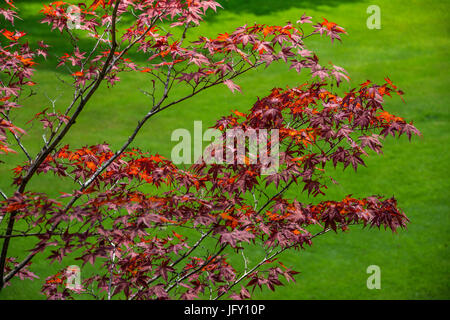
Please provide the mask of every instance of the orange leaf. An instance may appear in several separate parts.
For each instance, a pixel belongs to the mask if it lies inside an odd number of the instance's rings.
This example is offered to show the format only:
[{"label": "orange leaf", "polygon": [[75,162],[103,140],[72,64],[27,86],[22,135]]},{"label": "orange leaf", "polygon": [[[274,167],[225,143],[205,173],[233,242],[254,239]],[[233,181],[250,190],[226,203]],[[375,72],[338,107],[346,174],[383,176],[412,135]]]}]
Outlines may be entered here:
[{"label": "orange leaf", "polygon": [[183,236],[179,234],[178,234],[174,231],[172,231],[173,235],[179,239],[180,241],[184,241],[183,238]]},{"label": "orange leaf", "polygon": [[245,117],[246,115],[245,114],[240,112],[236,110],[231,111],[238,116]]},{"label": "orange leaf", "polygon": [[56,1],[50,4],[53,5],[56,7],[58,7],[67,3],[64,2],[62,1]]},{"label": "orange leaf", "polygon": [[100,4],[103,8],[105,8],[105,0],[95,0],[89,8],[89,9],[96,10]]},{"label": "orange leaf", "polygon": [[51,16],[55,15],[55,10],[52,6],[48,6],[44,4],[44,9],[43,9],[39,11],[45,15],[53,15]]},{"label": "orange leaf", "polygon": [[270,33],[273,31],[273,27],[269,26],[267,26],[263,28],[263,33],[265,37]]},{"label": "orange leaf", "polygon": [[25,58],[27,59],[21,58],[18,59],[26,66],[32,66],[36,63],[30,58]]},{"label": "orange leaf", "polygon": [[219,34],[219,35],[216,40],[219,41],[224,41],[228,39],[229,38],[229,34],[227,33],[223,33],[225,34]]},{"label": "orange leaf", "polygon": [[330,30],[334,27],[338,25],[337,24],[333,22],[329,22],[327,19],[323,18],[324,22],[321,23],[323,27],[324,26],[329,30]]},{"label": "orange leaf", "polygon": [[90,161],[86,163],[86,166],[92,170],[96,170],[97,166],[92,162]]}]

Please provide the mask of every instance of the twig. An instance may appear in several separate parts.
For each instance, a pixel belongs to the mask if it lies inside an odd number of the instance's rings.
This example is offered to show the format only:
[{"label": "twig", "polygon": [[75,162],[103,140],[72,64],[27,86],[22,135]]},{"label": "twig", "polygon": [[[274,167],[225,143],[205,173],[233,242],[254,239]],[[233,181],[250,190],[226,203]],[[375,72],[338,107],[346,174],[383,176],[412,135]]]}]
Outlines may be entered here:
[{"label": "twig", "polygon": [[[184,254],[175,261],[174,262],[170,264],[170,268],[175,266],[180,262],[187,257],[202,243],[204,239],[210,235],[213,230],[213,228],[211,228],[207,233],[203,233],[202,235],[196,243]],[[159,275],[155,276],[147,282],[147,286],[149,285],[160,277]],[[128,299],[134,299],[139,292],[139,290],[134,294]]]},{"label": "twig", "polygon": [[218,252],[211,257],[200,266],[196,268],[190,272],[186,274],[182,277],[178,279],[176,279],[176,281],[166,289],[166,292],[168,292],[172,290],[177,284],[187,278],[193,274],[194,274],[205,267],[211,262],[220,254],[224,251],[223,250],[227,247],[227,244],[223,244],[225,245],[222,245]]},{"label": "twig", "polygon": [[[114,51],[112,49],[97,79],[93,82],[94,86],[90,90],[85,98],[81,98],[80,102],[76,110],[66,125],[51,144],[50,146],[45,145],[32,164],[24,177],[18,189],[18,193],[23,193],[27,184],[38,168],[47,157],[56,147],[72,126],[75,123],[78,116],[81,112],[86,104],[100,85],[108,70],[108,67],[114,55]],[[6,237],[3,243],[0,259],[0,290],[3,288],[4,284],[22,268],[25,264],[21,263],[15,268],[4,278],[4,274],[6,259],[10,241],[10,237]],[[114,49],[118,45],[115,41],[117,11],[121,0],[117,0],[112,15],[112,27],[111,31],[114,42],[113,43]],[[9,217],[8,225],[5,234],[7,236],[11,236],[15,221],[16,212],[12,212]],[[25,260],[31,260],[31,253]]]},{"label": "twig", "polygon": [[3,192],[4,191],[0,189],[0,194],[6,201],[8,199],[7,195]]},{"label": "twig", "polygon": [[[217,296],[214,300],[218,299],[226,293],[237,284],[247,277],[248,275],[252,273],[267,261],[272,259],[280,254],[286,250],[287,250],[299,244],[298,242],[295,243],[280,249],[274,253],[270,255],[269,255],[271,251],[257,264],[251,269],[250,270],[246,272],[229,286],[228,287],[226,291],[224,291]],[[317,233],[310,237],[309,236],[309,240],[310,240],[318,236],[326,233],[330,231],[332,229],[328,228]]]}]

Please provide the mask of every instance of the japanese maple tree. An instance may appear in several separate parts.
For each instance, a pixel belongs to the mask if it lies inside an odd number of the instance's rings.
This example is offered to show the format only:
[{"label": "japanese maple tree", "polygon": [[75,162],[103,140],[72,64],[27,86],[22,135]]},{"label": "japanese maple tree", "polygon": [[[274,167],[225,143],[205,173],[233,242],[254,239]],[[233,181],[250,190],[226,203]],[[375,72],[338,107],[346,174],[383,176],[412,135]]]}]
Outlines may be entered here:
[{"label": "japanese maple tree", "polygon": [[[374,196],[359,199],[348,196],[341,200],[306,203],[285,197],[286,190],[294,184],[302,186],[304,192],[313,196],[324,195],[328,184],[334,181],[326,172],[332,166],[352,167],[356,171],[370,151],[381,153],[383,137],[420,134],[411,123],[384,110],[383,106],[386,96],[403,94],[388,78],[381,85],[368,81],[340,95],[338,85],[349,78],[344,68],[333,65],[321,65],[317,56],[305,43],[310,36],[324,36],[334,41],[347,32],[341,27],[325,19],[314,24],[311,17],[303,15],[298,21],[281,26],[247,25],[219,34],[214,38],[200,37],[194,41],[187,41],[189,31],[204,22],[202,17],[222,6],[211,0],[96,0],[78,4],[76,8],[60,0],[42,7],[42,23],[48,23],[50,30],[70,36],[73,49],[61,56],[56,67],[71,69],[73,99],[69,105],[53,105],[36,114],[29,122],[42,125],[44,141],[37,154],[29,153],[22,140],[25,124],[15,123],[11,115],[19,111],[28,87],[33,85],[34,64],[47,56],[49,48],[45,41],[29,45],[25,32],[15,30],[14,21],[19,18],[16,7],[10,0],[0,9],[0,13],[10,26],[1,29],[0,62],[0,154],[22,152],[27,160],[14,168],[14,194],[1,193],[0,211],[2,247],[0,259],[0,287],[6,286],[13,277],[35,279],[32,262],[38,255],[62,263],[69,258],[96,265],[96,275],[83,279],[82,288],[75,290],[66,287],[67,274],[64,270],[46,279],[42,291],[49,299],[72,299],[90,295],[98,299],[170,299],[221,298],[248,299],[256,287],[274,289],[282,284],[281,279],[292,281],[296,272],[277,259],[283,251],[308,247],[314,238],[329,231],[347,230],[350,225],[395,229],[405,227],[408,220],[393,198]],[[289,68],[310,75],[310,80],[293,88],[273,88],[266,97],[257,100],[247,113],[235,112],[218,120],[215,127],[226,135],[226,130],[276,129],[279,134],[279,169],[267,174],[261,174],[265,162],[237,159],[232,163],[197,162],[188,169],[182,168],[156,153],[150,153],[133,146],[134,139],[153,116],[215,86],[225,85],[234,92],[242,90],[233,80],[250,70],[267,66],[278,61],[284,62]],[[91,99],[102,85],[115,86],[123,72],[147,73],[151,89],[147,93],[151,106],[116,151],[104,143],[74,149],[63,142],[85,108],[93,108]],[[28,183],[46,174],[51,174],[68,183],[60,198],[53,198],[43,190],[33,190]],[[24,249],[22,257],[12,257],[7,253],[17,237],[35,237],[34,247]],[[259,247],[265,253],[250,265],[245,255],[253,247]],[[190,92],[183,96],[168,94],[183,84]],[[128,56],[129,51],[141,55],[143,63],[132,61]],[[73,24],[89,41],[81,41],[73,31]],[[274,146],[272,141],[262,140],[268,154]],[[256,160],[266,155],[258,154]]]}]

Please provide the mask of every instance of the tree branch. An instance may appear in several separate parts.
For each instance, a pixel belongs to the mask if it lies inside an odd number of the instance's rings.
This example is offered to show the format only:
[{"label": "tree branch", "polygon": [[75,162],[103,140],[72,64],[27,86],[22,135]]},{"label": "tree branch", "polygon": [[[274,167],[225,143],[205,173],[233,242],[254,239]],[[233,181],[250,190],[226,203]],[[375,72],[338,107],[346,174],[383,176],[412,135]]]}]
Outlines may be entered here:
[{"label": "tree branch", "polygon": [[[56,147],[70,129],[85,106],[99,86],[108,71],[109,65],[114,55],[114,51],[117,44],[115,40],[117,11],[121,0],[117,0],[112,15],[112,24],[111,33],[114,40],[112,49],[94,85],[85,98],[81,98],[79,105],[66,125],[51,144],[50,146],[44,145],[34,161],[31,165],[27,173],[23,179],[18,189],[18,193],[23,193],[27,184],[38,168],[47,157]],[[4,277],[4,271],[6,259],[10,241],[10,237],[6,237],[3,243],[0,259],[0,291],[3,287],[5,282],[11,278]],[[13,227],[14,227],[16,212],[12,212],[10,215],[7,228],[5,235],[8,236],[12,234]],[[8,274],[12,274],[13,275],[21,269],[16,268]]]},{"label": "tree branch", "polygon": [[[244,279],[250,274],[254,272],[256,270],[267,261],[271,260],[280,254],[289,249],[299,244],[297,241],[296,243],[280,249],[274,253],[270,255],[270,252],[257,264],[252,268],[246,272],[240,277],[236,280],[230,285],[228,287],[226,291],[224,291],[214,298],[214,300],[216,300],[223,296],[225,294],[229,292],[229,290],[239,283]],[[330,231],[332,229],[328,228],[326,229],[321,231],[317,233],[310,237],[309,236],[309,240],[310,240],[318,236],[326,233]]]}]

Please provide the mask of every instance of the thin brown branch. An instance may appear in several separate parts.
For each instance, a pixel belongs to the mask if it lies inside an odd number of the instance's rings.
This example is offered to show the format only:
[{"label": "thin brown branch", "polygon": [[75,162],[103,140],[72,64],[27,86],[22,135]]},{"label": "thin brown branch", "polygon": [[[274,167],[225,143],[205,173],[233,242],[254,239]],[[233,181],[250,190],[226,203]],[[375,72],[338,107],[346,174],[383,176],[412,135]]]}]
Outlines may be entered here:
[{"label": "thin brown branch", "polygon": [[[111,50],[99,75],[93,86],[85,98],[81,98],[80,102],[77,108],[66,125],[51,144],[50,146],[45,145],[30,166],[18,189],[18,193],[23,193],[27,184],[39,167],[47,157],[57,146],[70,129],[85,106],[100,85],[107,73],[109,64],[114,56],[114,51],[117,44],[114,40],[113,46],[113,50]],[[6,237],[3,243],[0,259],[0,291],[3,287],[5,282],[6,282],[24,266],[25,265],[19,264],[20,268],[14,268],[4,279],[4,272],[7,254],[11,237]],[[113,39],[115,40],[116,27],[117,11],[121,0],[117,0],[112,15],[112,26],[111,31]],[[5,237],[11,235],[14,226],[16,213],[12,212],[9,217],[8,225],[5,233]]]},{"label": "thin brown branch", "polygon": [[197,272],[205,267],[210,263],[219,255],[220,255],[227,246],[227,244],[223,244],[218,251],[201,265],[190,272],[186,274],[180,278],[176,279],[174,283],[167,288],[166,291],[167,292],[171,291],[176,285]]},{"label": "thin brown branch", "polygon": [[[168,96],[166,95],[159,101],[156,107],[155,106],[139,121],[132,134],[119,150],[99,168],[96,171],[81,187],[78,191],[82,191],[92,184],[95,179],[110,165],[120,156],[133,141],[143,126],[152,116],[172,106],[188,99],[203,91],[224,82],[224,78],[222,78],[200,88],[194,92],[180,99],[173,101],[162,107],[160,106]],[[34,257],[36,253],[31,252],[26,258],[4,277],[4,282],[8,281]],[[264,63],[257,63],[248,67],[229,76],[228,79],[232,79],[257,67]],[[77,200],[81,197],[81,194],[74,196],[62,211],[67,212]],[[51,233],[57,228],[58,224],[57,222],[50,230]],[[95,86],[91,89],[90,93],[94,91]],[[87,98],[89,98],[93,94],[88,94]],[[57,144],[56,139],[52,146]],[[132,43],[137,43],[137,39]],[[83,98],[82,102],[86,100]],[[10,240],[8,238],[4,241]]]},{"label": "thin brown branch", "polygon": [[[285,247],[278,250],[272,254],[268,253],[261,261],[252,268],[246,272],[240,277],[236,280],[230,285],[228,286],[226,291],[224,291],[214,298],[214,300],[216,300],[223,296],[225,294],[236,285],[239,283],[249,275],[255,271],[262,265],[267,261],[271,260],[280,254],[289,249],[293,247],[298,245],[299,243],[295,243]],[[326,229],[321,231],[317,233],[310,237],[309,236],[309,240],[310,240],[318,236],[326,233],[330,231],[332,229],[328,228]]]}]

